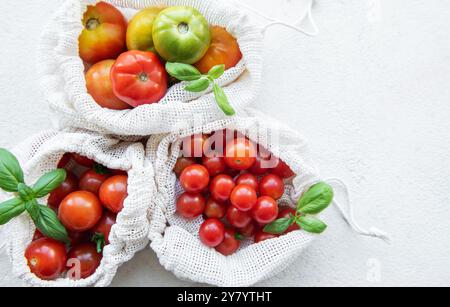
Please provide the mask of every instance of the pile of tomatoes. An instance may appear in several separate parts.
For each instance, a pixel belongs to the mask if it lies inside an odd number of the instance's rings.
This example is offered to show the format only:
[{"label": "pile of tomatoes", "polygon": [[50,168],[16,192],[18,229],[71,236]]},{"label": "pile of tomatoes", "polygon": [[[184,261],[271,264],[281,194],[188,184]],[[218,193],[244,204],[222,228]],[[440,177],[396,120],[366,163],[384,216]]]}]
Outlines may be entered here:
[{"label": "pile of tomatoes", "polygon": [[50,194],[47,205],[58,213],[58,218],[69,233],[70,245],[65,244],[43,236],[37,229],[33,241],[26,249],[25,256],[32,273],[44,280],[53,280],[59,278],[67,271],[66,277],[73,279],[84,279],[94,274],[102,259],[102,248],[109,243],[109,237],[112,226],[116,223],[116,215],[122,210],[124,201],[127,196],[127,184],[128,178],[126,172],[110,170],[81,155],[72,153],[64,155],[57,168],[69,168],[82,174],[79,178],[72,172],[68,170],[66,179],[59,187]]},{"label": "pile of tomatoes", "polygon": [[201,73],[206,73],[215,66],[224,64],[226,69],[233,67],[241,60],[242,56],[237,40],[223,28],[209,25],[203,15],[194,8],[182,6],[178,7],[152,7],[142,10],[136,14],[128,24],[122,13],[116,7],[100,1],[97,5],[88,7],[83,19],[84,28],[79,38],[79,54],[89,68],[86,74],[87,90],[98,104],[102,107],[115,110],[124,110],[147,104],[158,103],[165,95],[172,80],[166,72],[164,61],[195,65]]},{"label": "pile of tomatoes", "polygon": [[[241,241],[245,238],[253,238],[255,243],[274,238],[278,236],[263,232],[263,228],[277,219],[295,215],[295,209],[287,207],[280,208],[278,202],[284,194],[286,181],[295,175],[286,163],[270,154],[266,149],[255,144],[244,136],[238,133],[231,134],[221,130],[222,135],[218,138],[214,135],[195,135],[183,140],[182,155],[178,160],[174,169],[185,192],[178,197],[176,204],[176,213],[187,219],[194,219],[203,215],[205,222],[201,225],[199,233],[200,239],[206,246],[214,248],[223,255],[231,255],[239,249]],[[225,146],[210,146],[211,139],[218,140],[223,139]],[[294,224],[285,233],[298,230],[299,226]]]}]

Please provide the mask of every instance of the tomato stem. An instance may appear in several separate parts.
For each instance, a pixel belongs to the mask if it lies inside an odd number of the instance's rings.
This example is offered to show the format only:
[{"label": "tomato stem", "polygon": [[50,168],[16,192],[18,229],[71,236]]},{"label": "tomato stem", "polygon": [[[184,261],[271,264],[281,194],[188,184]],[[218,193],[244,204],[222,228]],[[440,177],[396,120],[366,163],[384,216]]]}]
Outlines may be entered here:
[{"label": "tomato stem", "polygon": [[97,28],[100,24],[100,21],[98,19],[94,18],[90,18],[87,22],[86,25],[86,29],[89,30],[93,30]]}]

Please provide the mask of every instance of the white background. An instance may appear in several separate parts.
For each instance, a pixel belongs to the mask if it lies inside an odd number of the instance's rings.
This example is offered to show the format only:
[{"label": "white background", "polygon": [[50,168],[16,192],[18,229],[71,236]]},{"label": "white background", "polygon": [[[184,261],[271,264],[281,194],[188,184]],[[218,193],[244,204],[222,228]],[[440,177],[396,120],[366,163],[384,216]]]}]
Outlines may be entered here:
[{"label": "white background", "polygon": [[[349,185],[358,219],[366,226],[375,225],[391,233],[394,243],[389,246],[380,241],[355,236],[344,224],[335,210],[331,209],[326,215],[330,230],[319,239],[286,272],[260,285],[265,286],[428,286],[450,285],[450,76],[450,0],[318,0],[313,12],[322,33],[313,39],[279,27],[269,30],[266,40],[264,86],[257,104],[259,108],[289,124],[308,138],[324,177],[339,177]],[[51,126],[47,107],[38,88],[33,57],[41,30],[61,0],[1,0],[0,8],[0,146],[10,148],[26,137]],[[191,286],[189,282],[180,281],[162,268],[151,250],[145,250],[120,269],[113,286]],[[250,5],[294,23],[302,0],[246,0]],[[2,255],[0,259],[0,286],[23,285],[12,274],[7,257]]]}]

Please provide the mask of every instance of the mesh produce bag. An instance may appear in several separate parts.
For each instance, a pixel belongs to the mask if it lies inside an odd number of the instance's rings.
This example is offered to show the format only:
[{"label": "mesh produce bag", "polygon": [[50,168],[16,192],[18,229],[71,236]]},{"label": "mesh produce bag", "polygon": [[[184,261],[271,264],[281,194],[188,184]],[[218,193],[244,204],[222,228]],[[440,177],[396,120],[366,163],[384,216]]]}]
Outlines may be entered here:
[{"label": "mesh produce bag", "polygon": [[[117,215],[117,223],[112,227],[109,239],[110,243],[104,247],[102,263],[94,274],[88,278],[76,281],[64,278],[53,281],[43,281],[31,273],[24,255],[26,248],[32,240],[36,228],[27,213],[16,218],[1,228],[1,244],[6,250],[12,263],[13,272],[17,277],[34,286],[69,286],[73,287],[94,286],[106,286],[110,284],[119,266],[132,258],[136,252],[143,249],[148,243],[148,229],[147,212],[156,191],[153,168],[145,157],[144,146],[140,143],[121,142],[89,132],[71,130],[60,132],[46,132],[26,141],[17,147],[13,151],[22,165],[27,181],[34,182],[42,175],[57,168],[57,164],[65,153],[74,152],[93,159],[97,162],[111,169],[128,171],[128,196],[125,201],[123,210]],[[0,197],[2,201],[12,197],[4,193]],[[39,202],[45,204],[44,199]]]}]

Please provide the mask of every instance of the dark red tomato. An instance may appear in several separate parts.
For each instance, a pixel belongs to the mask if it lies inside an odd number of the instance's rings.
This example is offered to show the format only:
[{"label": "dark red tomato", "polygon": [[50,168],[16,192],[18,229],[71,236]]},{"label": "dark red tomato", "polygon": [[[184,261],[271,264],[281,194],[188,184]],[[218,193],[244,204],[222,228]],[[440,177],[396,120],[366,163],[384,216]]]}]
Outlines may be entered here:
[{"label": "dark red tomato", "polygon": [[260,190],[259,189],[259,185],[258,180],[253,174],[248,173],[244,173],[244,174],[239,175],[236,180],[236,184],[239,185],[246,185],[251,187],[256,191]]},{"label": "dark red tomato", "polygon": [[241,211],[246,212],[252,210],[256,203],[258,198],[257,195],[256,191],[250,186],[246,185],[239,185],[234,188],[234,189],[230,197],[231,203],[232,205]]},{"label": "dark red tomato", "polygon": [[94,234],[102,234],[105,240],[105,244],[108,245],[109,243],[109,239],[112,226],[116,224],[116,215],[109,211],[104,211],[103,215],[99,222],[97,224],[91,231]]},{"label": "dark red tomato", "polygon": [[279,212],[279,208],[277,203],[274,199],[264,196],[259,198],[251,213],[254,220],[263,225],[268,224],[276,220]]},{"label": "dark red tomato", "polygon": [[94,167],[95,161],[86,157],[76,153],[72,153],[71,156],[74,161],[78,164],[85,167],[90,168]]},{"label": "dark red tomato", "polygon": [[94,193],[94,194],[98,194],[100,187],[109,176],[109,175],[105,174],[101,174],[92,169],[87,171],[82,175],[80,179],[79,186],[80,190],[84,191],[88,191]]},{"label": "dark red tomato", "polygon": [[208,136],[203,134],[197,134],[192,136],[184,138],[183,140],[182,151],[183,157],[190,158],[200,158],[203,156],[204,152],[205,144],[208,140]]},{"label": "dark red tomato", "polygon": [[278,164],[271,172],[276,175],[284,179],[288,179],[294,176],[295,176],[295,174],[292,170],[286,163],[281,160],[280,159]]},{"label": "dark red tomato", "polygon": [[26,249],[25,254],[31,272],[41,279],[46,280],[53,280],[59,278],[65,269],[67,258],[65,245],[59,242],[49,238],[41,238],[31,243]]},{"label": "dark red tomato", "polygon": [[70,161],[71,159],[71,155],[66,153],[66,154],[63,155],[63,156],[59,162],[57,166],[58,169],[62,169],[65,168]]},{"label": "dark red tomato", "polygon": [[58,216],[63,225],[70,231],[79,232],[87,231],[96,225],[102,216],[102,207],[97,196],[90,192],[82,191],[78,191],[68,195],[62,202],[59,208]]},{"label": "dark red tomato", "polygon": [[218,175],[224,172],[226,168],[226,166],[224,158],[220,157],[203,157],[202,162],[202,163],[207,169],[211,177],[217,176]]},{"label": "dark red tomato", "polygon": [[255,243],[259,243],[268,240],[278,238],[278,236],[276,235],[265,233],[262,231],[260,231],[255,234],[254,241]]},{"label": "dark red tomato", "polygon": [[127,191],[127,187],[128,177],[124,176],[117,175],[107,179],[101,186],[99,190],[99,194],[100,200],[104,207],[117,215],[123,208],[124,201],[128,195]]},{"label": "dark red tomato", "polygon": [[225,235],[225,226],[220,220],[216,219],[208,219],[201,225],[199,233],[202,243],[209,247],[215,247],[222,243],[224,239]]},{"label": "dark red tomato", "polygon": [[285,186],[284,182],[279,176],[271,174],[270,174],[263,177],[260,182],[259,188],[259,192],[261,196],[268,196],[276,200],[280,199],[283,195],[284,194]]},{"label": "dark red tomato", "polygon": [[252,237],[254,236],[256,232],[260,230],[260,226],[256,223],[254,222],[250,222],[246,227],[242,228],[239,229],[239,233],[245,237]]},{"label": "dark red tomato", "polygon": [[206,205],[204,211],[204,216],[207,218],[214,218],[221,219],[225,217],[227,209],[227,206],[224,204],[219,202],[212,198],[209,198],[206,203]]},{"label": "dark red tomato", "polygon": [[69,233],[70,245],[73,246],[77,245],[81,243],[88,242],[90,241],[90,238],[89,233],[85,232],[73,232],[69,231]]},{"label": "dark red tomato", "polygon": [[226,150],[225,161],[228,166],[233,169],[241,171],[246,170],[252,167],[256,160],[256,151],[255,147],[253,143],[247,139],[243,138],[239,138],[227,144]]},{"label": "dark red tomato", "polygon": [[111,174],[115,176],[117,175],[124,176],[128,176],[128,175],[127,171],[121,170],[110,170]]},{"label": "dark red tomato", "polygon": [[223,255],[228,256],[233,254],[238,250],[240,246],[240,242],[237,238],[236,231],[232,229],[226,229],[223,242],[216,247],[216,250]]},{"label": "dark red tomato", "polygon": [[59,206],[66,196],[78,190],[79,185],[78,184],[78,180],[75,176],[75,175],[70,172],[67,172],[67,175],[65,181],[56,189],[51,193],[48,199],[48,206],[54,210],[58,210]]},{"label": "dark red tomato", "polygon": [[174,168],[174,171],[178,178],[180,177],[182,173],[186,168],[195,164],[196,164],[196,160],[193,158],[188,158],[182,157],[178,159],[176,164]]},{"label": "dark red tomato", "polygon": [[44,237],[44,235],[37,229],[36,228],[32,241],[35,241],[40,239]]},{"label": "dark red tomato", "polygon": [[205,208],[206,200],[201,194],[197,193],[184,193],[177,199],[176,208],[178,214],[185,218],[190,219],[196,218],[202,214]]},{"label": "dark red tomato", "polygon": [[220,202],[227,202],[230,198],[232,192],[235,187],[236,186],[234,181],[233,178],[227,175],[219,175],[215,177],[214,178],[210,185],[210,190],[212,197],[216,200]]},{"label": "dark red tomato", "polygon": [[252,167],[248,170],[253,174],[259,176],[265,175],[268,172],[279,164],[279,160],[272,155],[266,149],[261,146],[259,146],[259,150],[257,155],[256,160]]},{"label": "dark red tomato", "polygon": [[[280,212],[277,218],[279,219],[284,218],[289,218],[296,215],[296,210],[292,208],[288,207],[284,207],[286,208],[280,208]],[[293,223],[285,232],[285,233],[289,233],[293,231],[300,230],[300,228],[297,223]]]},{"label": "dark red tomato", "polygon": [[84,279],[94,274],[97,269],[100,265],[103,256],[99,253],[97,251],[96,245],[92,243],[83,243],[74,247],[69,251],[68,256],[67,266],[68,270],[68,277],[75,280]]},{"label": "dark red tomato", "polygon": [[246,227],[251,223],[252,219],[250,212],[243,212],[239,210],[233,206],[230,206],[227,211],[227,213],[226,217],[231,226],[232,226],[239,229],[241,228],[245,228]]}]

